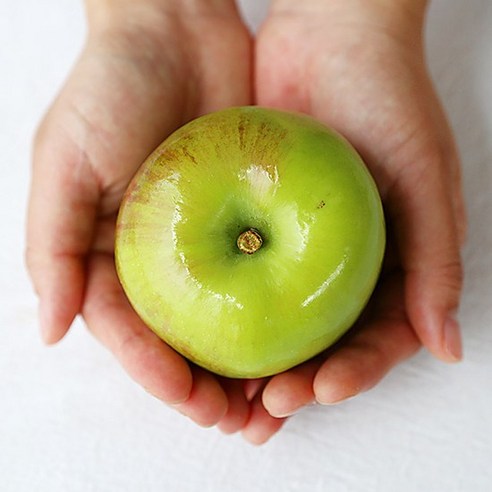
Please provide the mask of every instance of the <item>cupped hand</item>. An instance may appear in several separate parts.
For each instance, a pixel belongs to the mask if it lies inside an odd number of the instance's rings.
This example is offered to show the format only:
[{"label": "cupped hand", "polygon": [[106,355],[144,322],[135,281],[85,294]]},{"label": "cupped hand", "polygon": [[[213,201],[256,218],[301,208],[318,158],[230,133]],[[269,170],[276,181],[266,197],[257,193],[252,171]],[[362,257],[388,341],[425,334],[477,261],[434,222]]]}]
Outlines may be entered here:
[{"label": "cupped hand", "polygon": [[311,402],[326,404],[336,403],[372,387],[397,363],[415,353],[422,344],[443,361],[458,361],[461,357],[461,341],[456,315],[461,287],[460,245],[463,239],[465,224],[458,158],[450,131],[426,70],[422,44],[422,28],[426,2],[421,0],[344,0],[318,1],[274,0],[269,15],[259,33],[256,46],[256,96],[257,104],[308,113],[342,133],[358,149],[372,172],[382,196],[388,223],[388,252],[380,283],[363,318],[336,348],[300,366],[272,378],[264,388],[262,402],[272,416],[287,416]]},{"label": "cupped hand", "polygon": [[120,1],[116,9],[111,2],[88,1],[89,33],[85,47],[67,82],[41,124],[35,141],[27,239],[27,264],[40,301],[40,321],[43,339],[49,344],[57,342],[64,336],[77,314],[81,313],[89,328],[116,356],[131,376],[150,392],[202,425],[219,424],[226,433],[242,428],[249,418],[261,420],[262,410],[256,412],[252,391],[243,382],[220,379],[190,364],[146,328],[129,305],[116,277],[113,258],[115,220],[122,196],[132,176],[149,153],[172,131],[192,118],[224,107],[251,104],[251,41],[232,1],[190,2]]},{"label": "cupped hand", "polygon": [[[458,160],[450,132],[426,73],[420,36],[425,0],[311,1],[299,5],[293,0],[276,0],[258,38],[256,49],[256,100],[251,101],[251,40],[231,1],[198,2],[121,2],[117,11],[110,2],[87,1],[91,28],[86,47],[65,86],[41,125],[36,141],[29,215],[27,261],[40,301],[41,333],[48,344],[62,339],[76,315],[81,312],[92,332],[116,355],[129,373],[147,390],[202,425],[218,424],[225,433],[243,429],[245,437],[258,444],[278,431],[285,417],[309,402],[334,403],[374,386],[395,363],[413,354],[422,343],[443,360],[458,360],[462,354],[455,314],[461,286],[459,247],[465,229]],[[361,152],[377,181],[387,212],[390,247],[381,282],[362,320],[336,348],[300,366],[268,380],[238,381],[219,378],[186,362],[145,327],[128,304],[116,278],[113,263],[114,223],[123,192],[141,162],[171,131],[193,117],[228,106],[253,103],[306,112],[342,132]]]}]

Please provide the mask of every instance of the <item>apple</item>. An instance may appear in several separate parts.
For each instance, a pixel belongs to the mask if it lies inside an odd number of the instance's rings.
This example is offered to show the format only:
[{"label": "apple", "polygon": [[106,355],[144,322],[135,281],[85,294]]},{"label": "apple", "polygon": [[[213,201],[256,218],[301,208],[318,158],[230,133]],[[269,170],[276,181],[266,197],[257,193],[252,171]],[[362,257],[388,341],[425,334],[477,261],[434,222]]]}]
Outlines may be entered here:
[{"label": "apple", "polygon": [[205,115],[183,126],[165,140],[147,159],[132,181],[123,199],[117,223],[115,257],[118,275],[129,300],[143,321],[164,341],[193,362],[220,375],[238,378],[256,378],[281,372],[314,356],[333,344],[352,326],[369,299],[378,277],[385,248],[385,230],[382,206],[375,183],[360,157],[344,138],[310,117],[258,107],[238,107]]}]

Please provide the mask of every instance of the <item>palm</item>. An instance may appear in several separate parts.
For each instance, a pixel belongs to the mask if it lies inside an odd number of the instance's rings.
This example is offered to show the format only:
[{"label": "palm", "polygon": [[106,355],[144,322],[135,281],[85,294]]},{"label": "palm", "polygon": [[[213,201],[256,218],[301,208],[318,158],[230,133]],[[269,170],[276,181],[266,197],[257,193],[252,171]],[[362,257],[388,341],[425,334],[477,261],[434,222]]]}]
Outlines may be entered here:
[{"label": "palm", "polygon": [[[116,32],[90,39],[67,84],[42,124],[36,146],[34,181],[38,183],[32,193],[29,235],[28,239],[35,254],[30,254],[31,270],[37,288],[49,309],[49,331],[44,337],[51,343],[63,336],[75,314],[81,312],[89,328],[119,359],[127,371],[150,392],[167,402],[180,405],[180,409],[199,423],[208,425],[222,419],[222,428],[227,431],[237,430],[248,419],[249,405],[240,383],[218,380],[209,373],[188,365],[185,360],[150,332],[142,323],[129,305],[120,287],[114,268],[113,251],[115,219],[123,193],[136,170],[150,152],[174,129],[193,117],[226,106],[250,104],[249,69],[249,35],[239,19],[218,17],[189,18],[190,26],[180,26],[154,32],[146,26],[145,31],[137,33]],[[53,256],[52,268],[57,270],[47,280],[38,269],[47,267],[46,260],[37,260],[46,251]],[[40,231],[49,227],[52,236],[63,237],[55,252],[51,243],[39,245],[39,239],[48,237]],[[39,205],[54,185],[60,194],[49,202],[54,210],[41,209]],[[60,208],[71,211],[67,221],[60,221]],[[186,40],[171,52],[169,48],[181,36]],[[48,290],[51,294],[52,306],[46,300]],[[188,54],[193,49],[193,60]],[[58,220],[51,223],[54,214]]]},{"label": "palm", "polygon": [[[262,28],[257,45],[258,57],[257,92],[258,102],[309,113],[343,133],[363,155],[376,179],[384,200],[388,198],[397,173],[418,154],[426,152],[439,138],[438,132],[444,133],[448,129],[436,124],[437,118],[429,121],[429,116],[440,111],[423,66],[418,39],[411,43],[404,43],[389,32],[383,32],[379,29],[356,24],[333,23],[329,27],[321,17],[314,20],[287,17],[273,19]],[[391,173],[387,170],[388,166],[398,167]]]},{"label": "palm", "polygon": [[[121,116],[121,121],[130,132],[128,136],[119,127],[114,137],[118,139],[110,148],[117,148],[122,156],[111,155],[101,163],[101,175],[109,181],[101,198],[102,205],[98,220],[102,248],[94,248],[88,265],[86,297],[82,312],[91,330],[118,355],[129,373],[149,391],[165,401],[181,405],[181,410],[203,425],[209,425],[221,419],[224,430],[234,430],[242,425],[248,414],[248,405],[244,396],[232,382],[220,382],[212,375],[196,367],[190,367],[185,360],[151,333],[142,323],[128,304],[116,277],[112,253],[114,234],[111,229],[124,191],[134,173],[147,154],[171,131],[188,120],[207,112],[219,109],[222,105],[249,104],[249,88],[243,80],[234,80],[235,76],[245,75],[229,73],[231,80],[223,84],[223,93],[217,92],[215,80],[202,80],[202,85],[195,88],[191,95],[182,91],[193,74],[189,66],[166,68],[168,60],[152,59],[152,67],[138,66],[137,87],[117,87],[114,92],[129,91],[129,99],[138,103],[132,108],[137,114],[129,114],[126,106],[120,99],[108,108],[115,119]],[[238,45],[236,32],[228,45],[229,51],[223,49],[215,55],[209,51],[208,56],[214,58],[214,69],[223,75],[228,73],[228,67],[242,58],[244,65],[243,71],[247,70],[248,57],[244,56],[244,46]],[[117,337],[112,338],[110,326],[120,327]],[[145,122],[146,128],[141,127],[135,135],[135,122]],[[212,26],[203,26],[208,32],[219,32]],[[190,98],[195,98],[194,105],[186,107]],[[126,163],[115,168],[114,161]],[[176,57],[181,61],[187,59],[183,54]],[[131,151],[136,153],[135,159],[130,159]],[[138,94],[149,94],[147,98],[141,98]],[[233,33],[222,30],[222,36]],[[169,80],[169,72],[174,72],[174,76]],[[138,87],[140,79],[145,86]],[[228,412],[228,419],[224,413],[226,408]],[[120,78],[115,84],[123,82]],[[143,68],[145,77],[141,77]]]},{"label": "palm", "polygon": [[336,351],[318,358],[272,379],[264,391],[264,403],[273,415],[283,415],[315,399],[322,402],[334,402],[373,386],[395,363],[413,354],[421,346],[415,332],[434,350],[433,343],[423,329],[422,313],[429,287],[413,261],[411,250],[420,238],[414,239],[411,216],[416,214],[409,193],[415,193],[416,183],[423,187],[429,182],[434,185],[442,176],[435,176],[436,166],[428,166],[439,152],[446,151],[451,172],[442,179],[450,180],[454,210],[459,223],[462,219],[457,161],[446,124],[425,71],[418,38],[402,41],[395,33],[353,19],[334,21],[316,14],[276,15],[267,20],[260,32],[257,42],[256,95],[259,104],[308,113],[344,134],[362,154],[378,185],[388,217],[389,253],[379,285],[363,319]]}]

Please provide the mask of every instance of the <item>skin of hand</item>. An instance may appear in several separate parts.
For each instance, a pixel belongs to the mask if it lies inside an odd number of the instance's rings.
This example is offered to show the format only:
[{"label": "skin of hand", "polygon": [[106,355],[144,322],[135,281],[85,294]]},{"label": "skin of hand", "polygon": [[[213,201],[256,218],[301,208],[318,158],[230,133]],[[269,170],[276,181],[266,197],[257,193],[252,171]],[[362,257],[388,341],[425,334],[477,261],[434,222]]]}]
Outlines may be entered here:
[{"label": "skin of hand", "polygon": [[[249,421],[262,428],[267,415],[255,390],[257,384],[220,378],[190,364],[144,326],[126,300],[115,273],[113,254],[115,220],[122,196],[131,178],[149,153],[175,129],[194,117],[229,106],[246,105],[252,103],[251,70],[252,48],[251,37],[231,0],[143,1],[88,0],[87,8],[89,30],[85,47],[71,74],[40,126],[34,143],[32,179],[28,218],[26,260],[40,303],[40,321],[42,337],[47,344],[54,344],[64,336],[77,314],[81,314],[90,330],[119,360],[127,372],[148,391],[203,426],[218,425],[226,433],[238,431]],[[283,422],[268,418],[268,434],[274,433]]]},{"label": "skin of hand", "polygon": [[113,264],[114,221],[121,197],[134,172],[151,150],[173,130],[195,116],[225,107],[252,103],[251,40],[231,0],[133,1],[91,0],[87,2],[90,29],[86,47],[65,86],[43,122],[36,137],[28,227],[27,263],[39,298],[43,340],[53,344],[64,336],[76,314],[81,312],[90,330],[115,354],[129,374],[148,391],[204,426],[217,424],[225,432],[241,431],[250,442],[262,443],[280,429],[285,417],[310,402],[333,403],[371,387],[396,363],[417,351],[421,340],[442,359],[460,359],[459,332],[452,320],[447,342],[438,326],[444,313],[457,306],[460,285],[459,238],[464,224],[457,158],[448,128],[425,71],[420,36],[424,5],[414,11],[405,0],[392,9],[389,1],[307,1],[298,7],[295,1],[274,1],[256,44],[256,100],[258,104],[306,112],[341,131],[359,150],[368,163],[382,193],[396,244],[389,251],[381,283],[363,320],[336,349],[269,380],[237,381],[222,379],[189,364],[155,336],[141,322],[127,302],[117,280]]},{"label": "skin of hand", "polygon": [[[256,101],[261,105],[307,113],[341,132],[361,153],[376,181],[382,197],[387,219],[388,247],[380,282],[361,320],[335,348],[304,364],[270,379],[263,391],[262,402],[272,416],[288,416],[309,403],[333,404],[371,388],[397,363],[413,355],[423,343],[436,357],[448,362],[459,361],[462,356],[461,339],[456,316],[462,283],[460,249],[465,233],[465,215],[461,190],[459,161],[451,133],[427,72],[423,51],[422,32],[427,2],[419,0],[274,0],[256,41]],[[254,432],[252,423],[243,432]]]}]

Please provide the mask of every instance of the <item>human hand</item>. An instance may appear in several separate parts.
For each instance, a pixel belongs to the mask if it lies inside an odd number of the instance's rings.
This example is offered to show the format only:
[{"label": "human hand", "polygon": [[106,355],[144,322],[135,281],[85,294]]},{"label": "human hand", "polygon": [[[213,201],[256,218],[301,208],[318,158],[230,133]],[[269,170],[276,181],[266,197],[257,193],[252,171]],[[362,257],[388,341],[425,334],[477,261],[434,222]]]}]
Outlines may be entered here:
[{"label": "human hand", "polygon": [[295,0],[274,0],[269,15],[259,33],[256,45],[256,98],[260,105],[305,112],[340,131],[361,153],[376,181],[384,203],[388,224],[388,252],[380,283],[363,317],[337,348],[271,379],[263,390],[263,404],[272,416],[285,416],[312,402],[327,404],[338,402],[372,387],[397,363],[415,353],[422,344],[443,361],[458,361],[461,357],[461,343],[458,325],[455,318],[462,282],[460,247],[464,235],[465,223],[458,158],[452,136],[426,70],[421,35],[427,1],[421,0],[308,0],[300,3]]},{"label": "human hand", "polygon": [[248,418],[262,420],[262,407],[255,411],[255,384],[220,379],[188,363],[144,326],[126,300],[115,274],[113,258],[114,226],[121,198],[132,176],[148,154],[174,129],[196,116],[225,107],[251,103],[250,70],[251,40],[231,0],[181,2],[144,0],[140,2],[88,0],[89,32],[85,48],[66,84],[41,124],[35,143],[27,238],[27,262],[40,302],[40,323],[44,340],[51,345],[63,337],[77,314],[81,313],[92,333],[113,352],[130,375],[150,392],[202,425],[218,424],[227,433],[242,427]]}]

